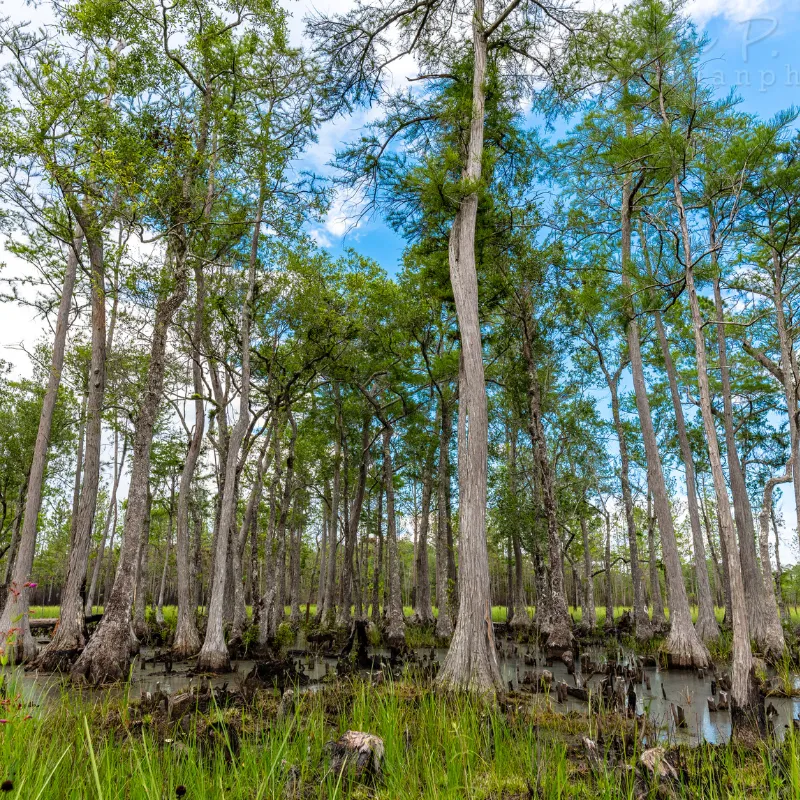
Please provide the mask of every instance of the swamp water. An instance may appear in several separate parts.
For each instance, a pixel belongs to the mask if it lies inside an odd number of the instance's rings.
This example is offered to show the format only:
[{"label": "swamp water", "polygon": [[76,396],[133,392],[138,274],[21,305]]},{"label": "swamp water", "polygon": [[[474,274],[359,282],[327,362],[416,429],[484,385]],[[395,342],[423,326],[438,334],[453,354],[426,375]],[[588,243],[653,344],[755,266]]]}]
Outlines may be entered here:
[{"label": "swamp water", "polygon": [[[713,673],[706,672],[701,678],[694,670],[663,670],[653,666],[644,666],[644,672],[650,684],[634,682],[637,714],[646,714],[650,723],[658,729],[660,739],[675,743],[725,743],[731,735],[730,712],[726,710],[711,712],[706,699],[712,696]],[[159,690],[169,695],[185,691],[203,681],[215,687],[226,686],[234,690],[239,689],[257,662],[247,659],[233,661],[233,672],[207,678],[193,673],[193,660],[177,663],[167,668],[158,651],[144,647],[134,661],[129,685],[102,690],[133,701]],[[553,683],[546,695],[541,695],[554,711],[587,713],[588,702],[570,696],[558,703],[555,687],[558,681],[575,687],[575,678],[559,658],[549,662],[536,646],[504,642],[497,653],[504,685],[510,690],[523,691],[531,687],[524,685],[525,675],[545,669],[552,673]],[[314,691],[336,678],[338,658],[335,654],[314,652],[300,632],[288,655],[305,679],[302,691]],[[41,706],[67,692],[81,691],[86,697],[96,696],[100,689],[75,689],[58,676],[16,669],[7,671],[27,702]],[[765,703],[773,713],[770,720],[779,739],[800,715],[800,698],[769,697]],[[440,664],[446,656],[447,648],[418,648],[413,651],[416,663],[424,666],[434,661]],[[601,666],[608,662],[607,648],[597,646],[585,648],[580,652],[588,653],[593,664]],[[599,693],[606,674],[597,672],[591,676],[585,686],[591,693]],[[672,704],[683,707],[685,727],[675,725],[671,708]],[[389,649],[369,647],[368,655],[388,660],[390,656]],[[631,655],[620,650],[615,661],[624,667],[631,662]],[[580,677],[580,658],[575,662],[575,670]],[[795,676],[795,685],[800,687],[800,677]]]}]

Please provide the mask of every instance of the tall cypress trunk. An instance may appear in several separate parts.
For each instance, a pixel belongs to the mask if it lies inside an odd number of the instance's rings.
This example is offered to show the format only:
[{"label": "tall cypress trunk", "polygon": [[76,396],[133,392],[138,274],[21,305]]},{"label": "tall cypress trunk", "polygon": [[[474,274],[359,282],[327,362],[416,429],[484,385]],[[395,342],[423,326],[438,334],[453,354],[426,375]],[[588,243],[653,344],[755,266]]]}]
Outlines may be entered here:
[{"label": "tall cypress trunk", "polygon": [[[693,328],[701,414],[708,447],[709,460],[717,503],[721,540],[726,543],[733,619],[733,654],[731,699],[732,711],[732,723],[734,730],[748,718],[757,717],[758,699],[751,682],[752,660],[746,604],[740,559],[736,546],[734,527],[714,420],[708,372],[704,326],[694,279],[694,267],[690,236],[677,167],[673,166],[672,181],[673,202],[679,221],[685,279]],[[660,62],[656,67],[659,80],[659,109],[665,131],[672,131],[666,112],[661,77]]]},{"label": "tall cypress trunk", "polygon": [[681,456],[685,472],[688,510],[692,534],[698,601],[698,616],[695,627],[702,641],[707,642],[718,638],[720,632],[716,620],[708,573],[707,563],[697,498],[693,458],[685,422],[678,386],[676,372],[660,311],[656,310],[654,314],[655,322],[669,385],[675,418]]},{"label": "tall cypress trunk", "polygon": [[[791,459],[783,475],[770,478],[765,485],[761,510],[759,515],[760,531],[760,554],[766,598],[765,599],[769,612],[780,619],[779,600],[776,596],[776,583],[773,578],[769,548],[769,535],[770,517],[773,510],[773,493],[775,486],[792,481],[793,464]],[[779,568],[778,543],[776,540],[776,554],[778,561]]]},{"label": "tall cypress trunk", "polygon": [[0,618],[0,637],[5,642],[13,628],[17,631],[14,641],[13,656],[20,660],[31,660],[37,655],[37,645],[31,633],[28,614],[29,606],[29,589],[25,584],[31,582],[38,521],[41,508],[43,487],[51,429],[61,380],[71,305],[83,235],[78,233],[68,253],[57,318],[47,387],[44,396],[27,484],[27,493],[24,506],[25,512],[13,562],[9,559],[9,565],[13,564],[9,583],[15,590],[8,598]]},{"label": "tall cypress trunk", "polygon": [[138,647],[138,640],[147,634],[146,614],[147,600],[146,582],[148,570],[149,548],[149,542],[151,527],[152,494],[148,485],[147,500],[147,507],[136,567],[135,580],[133,617],[131,624],[131,649],[135,651]]},{"label": "tall cypress trunk", "polygon": [[[635,633],[640,638],[647,638],[651,632],[643,591],[643,584],[639,560],[637,535],[634,514],[634,506],[630,482],[630,457],[620,410],[619,393],[619,382],[624,362],[621,358],[619,369],[612,374],[607,370],[599,346],[596,348],[611,396],[612,416],[620,453],[620,479],[628,538],[630,561],[634,600],[633,605]],[[613,624],[613,620],[606,624]]]},{"label": "tall cypress trunk", "polygon": [[[791,457],[795,466],[792,471],[792,480],[795,500],[798,536],[800,536],[800,424],[798,420],[798,379],[792,341],[784,307],[784,294],[785,278],[782,257],[771,247],[773,295],[780,351],[781,376],[789,423]],[[770,225],[770,234],[775,233]]]},{"label": "tall cypress trunk", "polygon": [[[207,671],[227,671],[230,667],[230,658],[224,635],[225,598],[229,555],[228,547],[236,548],[235,531],[235,517],[239,452],[250,423],[250,411],[249,407],[251,384],[250,333],[254,302],[256,270],[266,190],[266,183],[263,177],[260,182],[256,216],[252,233],[249,260],[247,291],[242,312],[240,334],[242,353],[241,389],[238,418],[229,438],[225,468],[225,482],[221,506],[219,527],[212,570],[212,583],[206,635],[198,657],[197,669]],[[231,574],[230,581],[240,581],[239,574]]]},{"label": "tall cypress trunk", "polygon": [[194,424],[180,481],[177,505],[176,558],[178,596],[177,601],[177,621],[172,650],[176,658],[186,658],[198,652],[201,645],[200,637],[196,622],[197,598],[192,589],[189,544],[189,511],[191,487],[202,446],[205,427],[205,410],[201,355],[200,350],[204,335],[205,281],[202,266],[198,263],[194,269],[196,297],[192,339],[192,377],[194,401]]},{"label": "tall cypress trunk", "polygon": [[[735,525],[739,541],[738,556],[741,567],[749,634],[765,654],[778,659],[786,648],[779,616],[771,610],[767,601],[762,575],[757,562],[754,519],[744,476],[735,441],[732,396],[728,364],[723,304],[721,295],[719,273],[714,277],[713,288],[717,325],[718,354],[723,402],[723,416],[728,472],[733,500]],[[710,249],[715,252],[716,242],[714,217],[710,213]],[[729,563],[733,560],[729,549],[728,554]],[[725,500],[727,504],[728,498],[726,489]],[[712,262],[716,263],[716,258],[712,256]]]},{"label": "tall cypress trunk", "polygon": [[[462,364],[459,389],[459,425],[465,436],[459,436],[459,494],[460,516],[459,559],[459,606],[458,619],[448,653],[437,678],[439,684],[486,692],[502,691],[503,687],[498,665],[491,616],[491,600],[486,530],[488,435],[488,410],[484,374],[475,249],[478,197],[477,189],[473,188],[461,201],[450,232],[449,251],[450,280],[453,291],[460,335]],[[481,179],[484,131],[485,87],[487,64],[487,41],[483,26],[484,0],[474,0],[474,12],[472,21],[473,59],[471,121],[463,176],[466,184],[474,187]]]},{"label": "tall cypress trunk", "polygon": [[[339,411],[337,411],[337,430],[334,448],[332,493],[329,532],[328,560],[322,616],[323,623],[328,627],[333,627],[335,618],[336,560],[339,530],[339,511],[341,482],[342,438],[342,428]],[[338,399],[338,384],[335,389]]]},{"label": "tall cypress trunk", "polygon": [[649,568],[651,588],[652,608],[652,621],[655,627],[661,629],[666,625],[665,606],[661,589],[660,578],[658,566],[656,541],[655,536],[655,525],[656,521],[652,512],[652,495],[648,491],[647,506],[648,534],[649,562]]},{"label": "tall cypress trunk", "polygon": [[174,256],[174,283],[170,294],[159,299],[156,309],[146,383],[136,420],[133,437],[133,459],[120,560],[113,587],[100,624],[71,671],[73,678],[96,682],[121,679],[127,672],[131,644],[130,631],[130,618],[133,601],[137,557],[148,511],[148,489],[152,443],[158,408],[162,397],[166,362],[166,346],[169,327],[175,314],[187,296],[186,250],[182,248]]},{"label": "tall cypress trunk", "polygon": [[631,176],[626,176],[623,185],[621,209],[621,246],[623,291],[626,295],[626,331],[633,378],[635,400],[644,443],[647,466],[648,485],[651,492],[661,538],[670,613],[670,631],[664,648],[676,666],[708,667],[710,655],[693,626],[687,593],[684,585],[673,520],[646,388],[638,327],[630,294],[631,246],[632,223],[631,218]]}]

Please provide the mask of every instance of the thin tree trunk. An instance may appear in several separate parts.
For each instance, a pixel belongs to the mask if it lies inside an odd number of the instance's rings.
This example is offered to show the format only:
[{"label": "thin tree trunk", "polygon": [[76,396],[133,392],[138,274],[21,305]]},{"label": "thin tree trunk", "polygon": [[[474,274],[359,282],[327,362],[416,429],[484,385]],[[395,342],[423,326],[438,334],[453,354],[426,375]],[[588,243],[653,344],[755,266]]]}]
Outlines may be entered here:
[{"label": "thin tree trunk", "polygon": [[[626,331],[633,378],[635,400],[644,443],[647,466],[648,485],[653,497],[653,502],[660,532],[670,612],[670,632],[664,646],[674,665],[685,666],[707,667],[711,661],[709,653],[693,626],[687,593],[684,585],[673,520],[646,388],[638,325],[634,312],[632,298],[626,301]],[[631,178],[626,176],[623,186],[623,194],[621,207],[623,292],[630,292],[631,250]]]},{"label": "thin tree trunk", "polygon": [[374,557],[371,608],[371,619],[373,624],[377,626],[380,622],[381,613],[380,604],[380,584],[381,568],[383,561],[383,498],[384,490],[382,478],[378,488],[376,549]]},{"label": "thin tree trunk", "polygon": [[279,623],[283,620],[285,611],[283,591],[284,571],[281,564],[285,559],[285,533],[291,507],[294,477],[294,452],[297,434],[297,427],[293,415],[289,411],[288,416],[291,432],[287,456],[283,493],[280,505],[280,511],[274,536],[278,549],[268,579],[265,595],[262,599],[262,613],[259,631],[259,643],[264,644],[268,639],[276,634]]},{"label": "thin tree trunk", "polygon": [[388,566],[386,578],[389,587],[388,598],[386,639],[391,644],[400,644],[405,642],[405,621],[401,594],[400,567],[396,531],[395,501],[393,481],[394,477],[391,447],[392,427],[384,426],[382,434],[383,444],[383,461],[387,524],[386,533],[388,557]]},{"label": "thin tree trunk", "polygon": [[359,466],[358,481],[350,512],[346,530],[345,547],[342,571],[341,588],[341,601],[337,616],[337,625],[344,626],[350,623],[354,577],[354,565],[353,561],[365,491],[370,456],[369,452],[370,436],[370,416],[366,416],[363,423]]},{"label": "thin tree trunk", "polygon": [[[105,546],[112,523],[115,530],[117,521],[117,494],[127,452],[127,436],[123,435],[123,444],[121,457],[118,452],[118,434],[115,430],[115,450],[114,479],[103,531],[103,535],[94,564],[90,585],[86,599],[85,612],[86,616],[92,614],[105,551]],[[111,545],[113,547],[113,531]]]},{"label": "thin tree trunk", "polygon": [[[733,555],[728,551],[729,566],[738,554],[742,576],[748,625],[748,635],[753,638],[761,650],[770,657],[779,658],[785,649],[785,642],[779,616],[770,610],[761,572],[757,562],[754,520],[744,476],[736,445],[734,428],[732,396],[727,356],[724,310],[718,273],[713,282],[714,301],[717,320],[717,336],[719,365],[723,402],[723,415],[728,471],[733,501],[735,525],[739,541],[738,553]],[[713,253],[716,245],[714,216],[710,220],[710,247]],[[732,583],[732,600],[735,604],[733,583]],[[730,506],[726,488],[725,501]],[[712,413],[709,397],[709,414]],[[712,263],[716,263],[716,258],[712,256]]]},{"label": "thin tree trunk", "polygon": [[453,632],[453,620],[450,612],[449,589],[450,529],[449,510],[450,477],[449,470],[449,451],[451,431],[451,421],[450,410],[444,396],[440,394],[439,409],[440,429],[437,478],[437,523],[436,546],[436,603],[437,607],[436,636],[442,639],[450,638]]},{"label": "thin tree trunk", "polygon": [[608,628],[614,626],[614,612],[613,589],[612,574],[611,551],[611,514],[604,510],[603,514],[606,528],[604,558],[605,586],[605,626]]},{"label": "thin tree trunk", "polygon": [[584,556],[584,578],[585,584],[584,597],[585,599],[582,611],[582,621],[591,630],[596,629],[596,616],[593,573],[591,549],[588,526],[584,512],[580,514],[580,523]]},{"label": "thin tree trunk", "polygon": [[241,570],[248,534],[253,526],[258,506],[260,503],[263,484],[263,475],[268,464],[267,459],[271,437],[271,427],[259,452],[255,477],[242,521],[235,539],[235,545],[232,575],[234,594],[234,610],[230,638],[231,642],[240,642],[247,622],[245,595],[245,586],[241,578]]},{"label": "thin tree trunk", "polygon": [[[672,176],[673,198],[679,221],[687,291],[694,335],[701,414],[708,447],[709,460],[717,503],[721,539],[726,543],[733,618],[733,653],[731,698],[732,712],[732,725],[734,730],[748,718],[758,716],[756,710],[758,700],[752,684],[752,657],[741,564],[737,550],[734,526],[721,459],[713,413],[709,381],[704,326],[695,285],[691,242],[678,173],[674,168]],[[665,109],[662,85],[659,79],[659,104],[662,121],[666,129],[671,128]],[[657,70],[660,79],[661,71],[659,63]]]},{"label": "thin tree trunk", "polygon": [[429,445],[425,458],[422,475],[422,487],[420,519],[415,562],[415,579],[416,587],[413,619],[415,623],[426,625],[433,623],[428,556],[428,535],[430,524],[432,491],[434,477],[433,472],[436,453],[436,441],[434,438]]},{"label": "thin tree trunk", "polygon": [[[265,179],[261,178],[256,217],[253,228],[249,260],[247,291],[242,312],[240,335],[242,351],[241,389],[238,418],[229,438],[225,466],[225,482],[222,500],[219,527],[212,569],[212,583],[205,639],[198,656],[197,670],[222,672],[230,670],[230,658],[224,635],[224,618],[229,546],[236,547],[234,533],[239,452],[250,422],[250,398],[251,382],[250,333],[253,310],[258,250],[266,191]],[[232,574],[229,580],[240,581],[240,576]]]},{"label": "thin tree trunk", "polygon": [[170,502],[168,514],[168,525],[166,545],[156,609],[156,622],[160,625],[164,625],[164,619],[163,610],[170,556],[172,542],[173,522],[175,503],[175,478],[174,474],[171,483]]},{"label": "thin tree trunk", "polygon": [[[513,575],[509,573],[510,610],[509,623],[513,629],[525,632],[530,631],[533,622],[528,614],[525,598],[523,578],[523,561],[518,522],[516,518],[511,521],[510,545],[513,551]],[[518,426],[513,422],[507,432],[508,448],[509,491],[512,498],[516,498],[518,490],[517,483],[517,448]]]},{"label": "thin tree trunk", "polygon": [[290,604],[291,608],[290,615],[290,623],[294,626],[299,625],[301,618],[300,606],[301,574],[300,565],[302,532],[299,522],[294,527],[291,537],[290,568]]},{"label": "thin tree trunk", "polygon": [[766,602],[770,612],[780,618],[779,603],[776,594],[776,584],[772,573],[769,549],[769,538],[770,516],[773,509],[773,493],[775,486],[792,481],[793,464],[791,459],[783,475],[770,478],[765,485],[761,510],[759,517],[760,529],[760,555],[765,587]]},{"label": "thin tree trunk", "polygon": [[176,628],[172,650],[175,657],[181,659],[186,658],[198,652],[201,646],[200,637],[196,622],[197,598],[192,586],[190,561],[189,520],[190,492],[202,445],[205,428],[205,416],[204,391],[200,348],[204,337],[205,281],[202,266],[198,263],[194,269],[196,297],[192,341],[192,375],[194,406],[194,424],[180,480],[177,505],[176,550],[177,587],[178,591]]},{"label": "thin tree trunk", "polygon": [[[321,618],[325,627],[332,627],[335,621],[335,605],[334,601],[336,585],[336,559],[339,530],[339,511],[341,476],[342,444],[342,435],[340,413],[337,409],[337,430],[334,448],[332,497],[330,517],[327,574],[325,582],[325,592]],[[338,384],[335,389],[338,396]]]},{"label": "thin tree trunk", "polygon": [[51,429],[61,380],[69,318],[83,233],[79,233],[72,245],[68,254],[56,324],[48,382],[42,406],[29,474],[25,504],[25,513],[10,581],[5,580],[14,591],[10,593],[0,618],[0,638],[6,642],[14,629],[16,633],[13,639],[13,656],[22,661],[35,659],[37,652],[37,645],[31,633],[28,614],[29,606],[29,587],[25,585],[31,582],[38,521],[40,511]]},{"label": "thin tree trunk", "polygon": [[697,499],[693,457],[685,422],[678,386],[676,372],[660,311],[656,310],[654,314],[655,322],[669,385],[675,417],[681,456],[685,472],[688,510],[693,543],[698,602],[698,617],[694,627],[703,642],[708,642],[718,638],[720,631],[715,617],[699,510]]},{"label": "thin tree trunk", "polygon": [[537,479],[536,483],[540,492],[546,520],[549,561],[549,591],[547,614],[537,614],[537,623],[541,631],[547,634],[547,648],[552,651],[563,651],[571,647],[573,639],[563,577],[563,558],[558,526],[553,469],[548,453],[542,415],[541,390],[533,349],[534,335],[530,328],[528,297],[528,287],[523,287],[524,297],[521,304],[522,314],[522,350],[527,372],[527,394],[529,409],[529,430]]}]

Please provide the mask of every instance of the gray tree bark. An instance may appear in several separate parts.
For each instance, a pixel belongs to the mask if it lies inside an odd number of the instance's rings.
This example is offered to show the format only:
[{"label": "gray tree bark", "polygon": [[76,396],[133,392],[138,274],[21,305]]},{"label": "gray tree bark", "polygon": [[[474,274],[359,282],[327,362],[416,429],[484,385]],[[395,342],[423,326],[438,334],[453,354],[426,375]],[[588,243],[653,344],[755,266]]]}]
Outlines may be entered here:
[{"label": "gray tree bark", "polygon": [[48,382],[41,410],[28,481],[24,517],[11,573],[9,586],[15,590],[9,594],[0,618],[0,636],[5,642],[15,629],[10,656],[22,661],[31,660],[37,656],[37,645],[31,633],[28,613],[29,609],[29,589],[26,584],[32,582],[32,572],[38,523],[51,429],[61,379],[70,311],[83,235],[78,233],[68,253],[56,325]]},{"label": "gray tree bark", "polygon": [[[454,296],[461,342],[459,425],[464,434],[459,436],[459,495],[460,511],[458,619],[448,653],[437,678],[440,685],[491,693],[504,690],[497,660],[491,613],[491,599],[486,532],[488,434],[488,410],[484,375],[475,250],[475,239],[478,204],[477,189],[472,190],[462,199],[450,232],[449,251],[450,278]],[[473,50],[472,103],[466,163],[463,172],[464,181],[474,187],[481,179],[484,132],[485,86],[487,63],[487,42],[484,26],[484,0],[475,0],[472,26]]]},{"label": "gray tree bark", "polygon": [[158,408],[163,392],[167,335],[174,315],[187,296],[187,278],[185,264],[186,251],[182,249],[175,254],[174,284],[170,293],[157,302],[146,384],[136,420],[133,438],[133,458],[129,493],[120,558],[113,587],[100,624],[70,673],[73,679],[94,683],[120,679],[126,676],[131,646],[130,623],[135,584],[136,562],[148,512],[148,489],[151,449]]},{"label": "gray tree bark", "polygon": [[698,616],[695,627],[702,641],[707,643],[719,637],[720,631],[716,620],[709,578],[697,496],[693,457],[686,427],[678,386],[676,372],[660,311],[656,309],[654,316],[674,410],[680,450],[685,472],[688,510],[692,534],[698,601]]},{"label": "gray tree bark", "polygon": [[[225,482],[221,507],[220,520],[213,565],[211,594],[205,639],[198,656],[197,667],[200,671],[223,672],[230,670],[230,658],[224,635],[225,598],[228,562],[228,546],[237,547],[233,536],[236,506],[237,476],[240,449],[250,423],[251,360],[250,353],[250,334],[254,300],[256,269],[266,190],[265,179],[261,179],[256,216],[251,241],[246,299],[243,306],[240,332],[242,355],[241,387],[238,418],[229,438],[225,468]],[[233,581],[240,581],[240,575],[233,574],[229,577]]]},{"label": "gray tree bark", "polygon": [[[644,442],[647,467],[648,485],[652,494],[661,539],[670,611],[670,631],[664,648],[676,666],[708,667],[710,660],[709,653],[693,626],[687,593],[684,585],[673,520],[648,398],[640,345],[639,330],[630,296],[626,302],[626,329],[637,410]],[[630,291],[631,249],[631,179],[625,176],[621,209],[622,244],[621,250],[624,293]]]}]

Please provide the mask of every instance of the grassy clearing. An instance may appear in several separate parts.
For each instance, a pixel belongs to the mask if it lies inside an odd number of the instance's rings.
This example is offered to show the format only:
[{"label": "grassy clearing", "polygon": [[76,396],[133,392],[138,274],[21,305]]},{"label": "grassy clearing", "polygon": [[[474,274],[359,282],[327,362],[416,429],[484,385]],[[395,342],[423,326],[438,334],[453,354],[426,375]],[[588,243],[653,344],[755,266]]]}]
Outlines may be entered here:
[{"label": "grassy clearing", "polygon": [[[7,796],[35,800],[75,800],[120,798],[150,800],[175,797],[179,786],[185,787],[185,798],[302,798],[475,798],[634,798],[642,789],[640,771],[630,769],[639,759],[630,730],[623,741],[624,723],[618,719],[558,714],[541,695],[532,701],[517,698],[506,711],[466,698],[445,697],[408,683],[391,683],[379,688],[358,682],[335,685],[320,693],[302,695],[292,715],[280,722],[276,717],[278,696],[269,690],[258,694],[251,707],[212,711],[208,717],[197,717],[188,735],[164,720],[138,714],[108,694],[90,702],[69,694],[48,703],[33,717],[7,703],[7,721],[0,726],[0,780],[14,784]],[[800,798],[800,743],[791,732],[783,748],[742,749],[732,746],[683,749],[672,756],[681,777],[671,786],[675,797]],[[351,728],[373,733],[384,739],[386,753],[383,779],[373,786],[354,783],[329,771],[324,745]],[[606,735],[598,768],[589,769],[580,739],[585,734],[596,738],[600,722]],[[627,756],[614,756],[626,741]],[[295,794],[286,786],[296,780]]]}]

